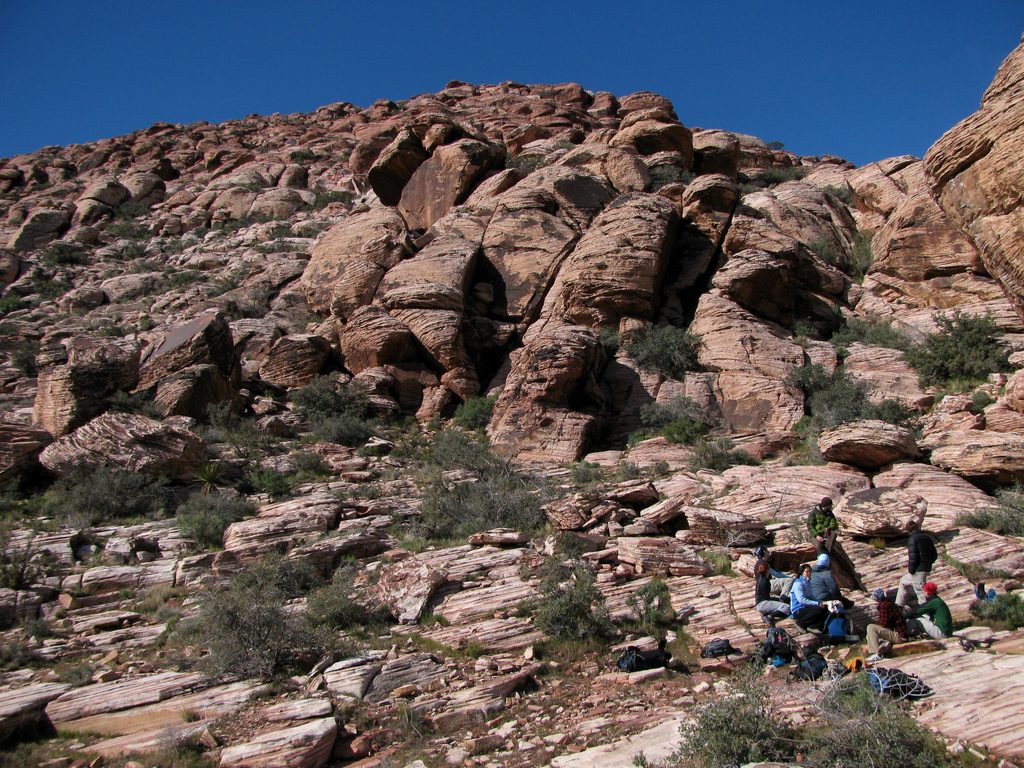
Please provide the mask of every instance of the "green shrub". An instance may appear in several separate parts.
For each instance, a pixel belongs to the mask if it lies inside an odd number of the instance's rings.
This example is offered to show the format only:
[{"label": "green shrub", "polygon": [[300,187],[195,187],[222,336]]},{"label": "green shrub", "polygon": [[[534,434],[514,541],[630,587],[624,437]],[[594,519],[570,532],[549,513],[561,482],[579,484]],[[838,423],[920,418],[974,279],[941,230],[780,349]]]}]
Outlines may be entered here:
[{"label": "green shrub", "polygon": [[108,402],[109,411],[141,415],[154,419],[160,419],[163,415],[153,402],[152,392],[145,392],[131,393],[123,391],[118,391],[111,396]]},{"label": "green shrub", "polygon": [[650,187],[651,191],[655,191],[669,184],[676,183],[688,184],[693,180],[694,176],[692,172],[683,170],[676,166],[672,165],[657,165],[649,169],[649,175],[651,180]]},{"label": "green shrub", "polygon": [[756,669],[748,668],[733,675],[731,691],[716,697],[697,708],[694,720],[680,726],[681,746],[669,761],[670,765],[692,768],[714,768],[766,761],[786,762],[792,751],[792,729],[785,725],[767,682],[760,677]]},{"label": "green shrub", "polygon": [[667,585],[660,577],[654,577],[646,584],[638,589],[628,597],[626,603],[639,625],[647,632],[653,632],[656,628],[672,621],[675,615]]},{"label": "green shrub", "polygon": [[477,429],[485,427],[489,424],[497,398],[496,394],[490,396],[471,398],[457,407],[452,420],[459,426],[465,429]]},{"label": "green shrub", "polygon": [[10,313],[24,308],[26,305],[20,297],[10,294],[0,299],[0,316],[5,316]]},{"label": "green shrub", "polygon": [[825,768],[860,768],[867,765],[882,768],[936,768],[953,765],[955,759],[948,754],[943,743],[909,715],[899,703],[877,696],[867,681],[861,675],[827,690],[820,705],[824,722],[805,728],[800,734],[807,765]]},{"label": "green shrub", "polygon": [[81,247],[68,242],[56,241],[48,245],[40,257],[40,262],[49,267],[80,265],[86,263],[85,253]]},{"label": "green shrub", "polygon": [[187,499],[176,511],[179,528],[184,535],[195,540],[202,549],[222,546],[224,531],[230,524],[254,515],[257,510],[256,505],[242,497],[215,492],[196,494]]},{"label": "green shrub", "polygon": [[734,442],[727,438],[722,437],[711,439],[700,439],[694,445],[694,455],[691,461],[691,469],[695,471],[705,469],[720,472],[732,466],[741,465],[755,465],[759,462],[743,450],[735,448]]},{"label": "green shrub", "polygon": [[45,496],[43,507],[44,513],[75,525],[96,525],[109,522],[137,519],[159,519],[163,514],[167,504],[165,481],[144,474],[115,468],[100,467],[91,471],[84,469],[76,471],[58,480]]},{"label": "green shrub", "polygon": [[332,190],[326,190],[319,188],[314,188],[315,200],[313,207],[314,210],[320,210],[332,203],[338,202],[346,204],[350,204],[353,200],[353,192],[345,190],[338,191]]},{"label": "green shrub", "polygon": [[540,599],[533,609],[533,619],[535,626],[553,638],[564,640],[583,639],[608,636],[614,630],[605,605],[604,595],[597,589],[593,572],[589,567],[577,562],[568,567],[556,567],[542,583]]},{"label": "green shrub", "polygon": [[574,483],[578,485],[587,485],[597,482],[601,479],[602,473],[601,467],[597,464],[585,461],[581,461],[570,465],[570,475]]},{"label": "green shrub", "polygon": [[699,370],[698,355],[701,342],[698,336],[683,329],[672,326],[650,326],[636,332],[630,336],[626,344],[626,351],[641,370],[659,373],[668,378],[682,379],[686,372]]},{"label": "green shrub", "polygon": [[684,396],[677,396],[665,405],[654,402],[641,406],[639,417],[644,429],[630,436],[631,443],[655,434],[664,435],[671,443],[691,445],[708,433],[711,426],[702,409],[692,400]]},{"label": "green shrub", "polygon": [[735,574],[732,565],[732,561],[726,549],[701,550],[698,554],[711,563],[714,575],[727,576],[734,576]]},{"label": "green shrub", "polygon": [[290,493],[292,485],[290,477],[274,469],[260,469],[251,470],[245,474],[246,486],[256,493],[263,493],[275,497],[285,496]]},{"label": "green shrub", "polygon": [[990,530],[1001,535],[1024,536],[1024,487],[1018,484],[1010,488],[1001,489],[996,492],[997,505],[990,507],[983,507],[958,514],[956,518],[956,524],[976,528]]},{"label": "green shrub", "polygon": [[46,575],[40,556],[30,543],[26,548],[15,548],[11,542],[13,531],[12,525],[6,520],[0,520],[0,588],[19,590],[26,589],[37,583]]},{"label": "green shrub", "polygon": [[982,413],[988,406],[993,404],[995,400],[988,392],[983,389],[978,389],[971,395],[971,411],[976,414]]},{"label": "green shrub", "polygon": [[935,316],[939,331],[928,336],[922,344],[911,347],[906,353],[907,362],[915,368],[923,385],[942,385],[954,379],[982,382],[992,373],[1011,369],[1006,348],[997,337],[998,328],[991,316],[981,317],[962,314],[958,311],[951,317]]},{"label": "green shrub", "polygon": [[36,358],[39,348],[38,343],[30,342],[25,342],[11,354],[10,361],[13,366],[26,377],[33,378],[38,375],[38,370]]},{"label": "green shrub", "polygon": [[444,470],[461,469],[479,472],[484,472],[501,466],[506,463],[491,452],[485,437],[478,434],[469,433],[455,429],[444,429],[435,433],[426,445],[418,449],[419,457],[428,467]]},{"label": "green shrub", "polygon": [[854,237],[850,254],[848,269],[848,275],[860,284],[871,267],[874,258],[871,246],[872,240],[872,234],[858,229]]},{"label": "green shrub", "polygon": [[849,186],[844,184],[842,187],[834,186],[827,186],[823,188],[823,191],[834,197],[848,206],[852,206],[854,202],[852,190]]},{"label": "green shrub", "polygon": [[438,472],[427,486],[422,505],[421,525],[430,539],[446,539],[465,536],[498,527],[506,527],[529,533],[537,531],[545,520],[540,507],[542,503],[539,486],[530,479],[507,466],[496,464],[488,469],[478,472],[475,479],[449,482]]},{"label": "green shrub", "polygon": [[334,632],[367,625],[376,621],[381,621],[383,617],[373,612],[354,598],[359,592],[354,583],[356,568],[349,566],[344,566],[336,569],[331,582],[312,591],[307,598],[306,617],[312,626]]},{"label": "green shrub", "polygon": [[312,426],[315,436],[321,440],[352,446],[364,443],[375,433],[375,425],[371,418],[371,406],[368,389],[357,383],[341,383],[336,376],[318,376],[311,383],[291,393],[291,399],[300,415]]},{"label": "green shrub", "polygon": [[785,385],[802,391],[805,396],[805,408],[811,417],[805,431],[816,433],[828,428],[852,421],[875,419],[902,426],[913,426],[916,414],[913,410],[899,401],[888,399],[879,404],[872,403],[866,386],[846,376],[845,372],[841,367],[829,375],[820,364],[811,364],[790,370],[784,380]]},{"label": "green shrub", "polygon": [[792,167],[785,168],[768,168],[761,171],[757,174],[758,178],[769,185],[779,184],[788,181],[801,179],[808,172],[806,168]]},{"label": "green shrub", "polygon": [[879,319],[844,318],[843,324],[832,336],[831,342],[839,349],[844,348],[855,342],[859,342],[869,346],[882,347],[906,351],[911,345],[910,340],[905,333],[895,328],[887,321]]},{"label": "green shrub", "polygon": [[1007,629],[1014,630],[1024,627],[1024,602],[1018,593],[998,595],[992,603],[986,600],[975,601],[970,605],[970,610],[973,615],[983,622],[1002,623]]},{"label": "green shrub", "polygon": [[210,651],[204,663],[215,674],[239,673],[247,676],[270,677],[285,669],[300,656],[318,653],[316,641],[301,616],[285,610],[285,602],[305,594],[317,581],[307,563],[270,556],[234,575],[224,586],[209,588],[201,594],[198,614],[195,621],[187,622],[182,631],[197,632],[199,641]]}]

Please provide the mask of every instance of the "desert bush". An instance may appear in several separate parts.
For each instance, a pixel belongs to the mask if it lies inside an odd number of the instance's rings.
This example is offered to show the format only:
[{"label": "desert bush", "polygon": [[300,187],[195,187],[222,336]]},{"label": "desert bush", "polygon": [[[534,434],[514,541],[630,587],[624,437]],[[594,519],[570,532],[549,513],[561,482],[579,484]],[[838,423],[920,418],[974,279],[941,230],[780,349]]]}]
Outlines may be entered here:
[{"label": "desert bush", "polygon": [[957,312],[951,317],[935,316],[939,331],[928,336],[923,343],[912,347],[906,353],[907,362],[915,368],[922,383],[926,385],[943,385],[955,379],[961,379],[972,382],[983,382],[990,373],[1005,371],[1011,369],[1006,348],[997,337],[998,327],[990,316],[981,317],[968,315]]},{"label": "desert bush", "polygon": [[330,582],[312,591],[308,596],[306,616],[312,626],[332,631],[343,630],[366,625],[382,619],[380,615],[372,611],[354,598],[358,591],[354,584],[356,569],[352,566],[342,566],[336,570]]},{"label": "desert bush", "polygon": [[461,537],[498,527],[506,527],[530,533],[539,529],[544,521],[537,484],[509,468],[496,467],[478,475],[475,480],[448,482],[439,475],[429,485],[423,500],[421,524],[429,538],[436,539]]},{"label": "desert bush", "polygon": [[852,421],[875,419],[902,426],[913,426],[915,411],[898,401],[888,399],[879,404],[871,403],[867,388],[863,384],[847,377],[843,368],[838,368],[830,375],[818,363],[792,369],[784,379],[785,385],[801,390],[805,396],[805,407],[811,418],[807,427],[815,432]]},{"label": "desert bush", "polygon": [[807,169],[795,167],[789,167],[785,168],[768,168],[759,172],[757,176],[760,180],[770,185],[779,184],[787,181],[801,179],[807,173]]},{"label": "desert bush", "polygon": [[165,481],[142,473],[128,471],[117,468],[100,467],[90,471],[85,469],[78,470],[58,480],[45,495],[43,506],[44,513],[73,524],[94,525],[106,522],[136,519],[158,519],[163,515],[168,503]]},{"label": "desert bush", "polygon": [[26,304],[20,297],[12,294],[10,294],[0,298],[0,316],[4,316],[12,312],[25,308]]},{"label": "desert bush", "polygon": [[244,487],[254,493],[260,493],[267,494],[273,497],[281,497],[290,493],[292,486],[292,481],[290,477],[276,470],[267,468],[256,468],[246,472]]},{"label": "desert bush", "polygon": [[848,206],[852,206],[854,202],[852,190],[849,186],[844,184],[843,186],[825,186],[822,191],[828,193]]},{"label": "desert bush", "polygon": [[650,326],[631,334],[626,344],[626,351],[640,369],[650,372],[656,372],[673,379],[682,379],[687,371],[699,371],[698,354],[701,342],[698,336],[683,329],[672,326]]},{"label": "desert bush", "polygon": [[936,768],[955,764],[942,742],[912,718],[900,704],[878,696],[865,679],[853,679],[827,689],[819,705],[820,715],[824,728],[812,726],[803,730],[800,734],[806,764],[815,768],[860,768],[865,765],[880,768]]},{"label": "desert bush", "polygon": [[371,407],[368,390],[359,383],[341,383],[336,376],[318,376],[309,384],[291,394],[291,398],[301,416],[313,427],[314,433],[319,439],[351,446],[362,444],[375,433],[375,425],[371,418]]},{"label": "desert bush", "polygon": [[497,399],[496,395],[472,398],[457,407],[452,420],[460,427],[471,430],[486,427],[490,421],[494,406]]},{"label": "desert bush", "polygon": [[873,235],[859,229],[853,239],[847,272],[853,280],[860,283],[871,267],[874,258],[871,245]]},{"label": "desert bush", "polygon": [[113,394],[109,400],[109,410],[115,412],[135,414],[154,419],[161,419],[163,415],[152,401],[152,393],[143,392],[133,393],[118,391]]},{"label": "desert bush", "polygon": [[971,412],[978,414],[982,413],[988,406],[993,404],[995,400],[988,392],[983,389],[979,389],[971,394]]},{"label": "desert bush", "polygon": [[691,768],[714,768],[766,761],[786,761],[791,752],[792,729],[786,726],[779,712],[767,682],[758,676],[756,668],[748,668],[733,674],[731,690],[724,695],[715,697],[698,708],[694,720],[679,727],[682,745],[669,761],[670,765]]},{"label": "desert bush", "polygon": [[714,575],[729,576],[735,575],[732,565],[732,561],[726,549],[720,548],[700,551],[698,554],[711,563]]},{"label": "desert bush", "polygon": [[314,189],[315,197],[315,201],[313,205],[313,210],[320,210],[335,202],[347,204],[351,203],[353,199],[353,193],[346,190],[325,190],[318,187]]},{"label": "desert bush", "polygon": [[55,670],[58,680],[74,687],[80,687],[91,684],[93,671],[91,665],[86,661],[58,664]]},{"label": "desert bush", "polygon": [[200,547],[205,549],[222,546],[224,531],[232,523],[254,515],[257,509],[256,505],[242,497],[223,493],[198,493],[188,498],[176,511],[179,528],[184,535],[195,540]]},{"label": "desert bush", "polygon": [[316,641],[301,616],[286,610],[285,603],[308,592],[317,582],[310,566],[302,561],[287,560],[271,555],[237,573],[223,586],[209,588],[200,595],[199,612],[194,622],[188,622],[187,631],[197,632],[199,641],[210,650],[204,664],[215,674],[241,673],[249,676],[270,677],[282,671],[299,656],[317,652]]},{"label": "desert bush", "polygon": [[676,183],[688,184],[694,177],[692,172],[683,170],[677,166],[664,164],[655,166],[649,169],[649,175],[651,180],[650,185],[651,191],[655,191],[669,184]]},{"label": "desert bush", "polygon": [[728,438],[722,437],[711,439],[700,439],[694,445],[694,453],[691,463],[691,469],[695,471],[705,469],[720,472],[732,466],[741,465],[757,465],[757,460],[741,449],[736,449],[734,443]]},{"label": "desert bush", "polygon": [[658,627],[672,621],[675,615],[667,585],[660,577],[654,577],[646,584],[638,589],[628,597],[626,603],[637,622],[645,631],[652,632]]},{"label": "desert bush", "polygon": [[581,461],[570,465],[570,475],[574,483],[578,485],[586,485],[594,483],[600,480],[602,475],[601,467],[597,464],[585,461]]},{"label": "desert bush", "polygon": [[36,358],[39,349],[38,342],[22,342],[19,348],[13,351],[10,357],[10,362],[20,373],[29,378],[34,378],[38,373],[38,368]]},{"label": "desert bush", "polygon": [[641,406],[639,417],[643,429],[630,435],[630,444],[657,434],[665,436],[671,443],[691,445],[708,433],[711,427],[711,421],[700,406],[691,399],[684,396],[677,396],[664,405],[654,402]]},{"label": "desert bush", "polygon": [[956,524],[976,528],[990,530],[1001,535],[1024,536],[1024,487],[1018,484],[1010,488],[1001,489],[996,492],[996,506],[983,507],[958,514],[956,518]]},{"label": "desert bush", "polygon": [[905,333],[895,328],[886,320],[867,318],[846,318],[840,328],[834,332],[830,341],[839,349],[844,348],[855,342],[859,342],[870,346],[883,347],[900,350],[907,350],[911,345],[910,340]]},{"label": "desert bush", "polygon": [[6,520],[0,520],[0,588],[17,590],[26,589],[39,581],[45,574],[45,570],[35,550],[31,544],[23,548],[15,548],[11,542],[13,531],[12,525]]},{"label": "desert bush", "polygon": [[973,602],[970,607],[970,613],[981,621],[988,623],[999,623],[1005,625],[1006,629],[1014,630],[1024,627],[1024,604],[1019,593],[997,595],[994,601],[981,600]]},{"label": "desert bush", "polygon": [[604,595],[597,589],[593,571],[583,563],[576,562],[569,566],[557,566],[550,569],[541,586],[541,598],[533,608],[533,619],[536,626],[551,637],[563,640],[584,639],[607,636],[614,630],[605,605]]}]

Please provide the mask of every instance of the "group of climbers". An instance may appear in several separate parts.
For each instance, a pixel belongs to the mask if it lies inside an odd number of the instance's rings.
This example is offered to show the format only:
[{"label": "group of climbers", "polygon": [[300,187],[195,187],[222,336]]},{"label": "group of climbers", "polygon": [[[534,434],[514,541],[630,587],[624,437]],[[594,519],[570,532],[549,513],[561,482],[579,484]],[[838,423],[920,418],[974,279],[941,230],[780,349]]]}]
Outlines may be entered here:
[{"label": "group of climbers", "polygon": [[[832,572],[833,557],[848,560],[841,548],[835,546],[839,525],[833,511],[833,499],[825,497],[811,509],[806,520],[807,529],[817,544],[818,554],[815,562],[802,565],[797,576],[792,577],[773,568],[769,561],[767,547],[755,547],[755,607],[772,627],[778,621],[789,617],[802,629],[836,638],[857,639],[845,612],[855,604],[843,595]],[[952,634],[952,620],[948,605],[939,597],[937,585],[928,578],[937,556],[934,541],[915,520],[908,524],[908,570],[899,580],[894,600],[885,589],[877,588],[872,593],[878,609],[878,622],[867,625],[866,636],[872,662],[892,652],[892,646],[918,634],[939,640]],[[917,605],[912,611],[908,602],[914,597]]]}]

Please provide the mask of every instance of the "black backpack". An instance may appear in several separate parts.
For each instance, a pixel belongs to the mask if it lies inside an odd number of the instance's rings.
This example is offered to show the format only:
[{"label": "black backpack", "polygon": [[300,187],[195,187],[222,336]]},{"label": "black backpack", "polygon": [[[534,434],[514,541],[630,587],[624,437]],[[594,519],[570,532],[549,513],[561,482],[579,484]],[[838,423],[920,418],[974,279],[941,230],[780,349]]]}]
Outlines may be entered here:
[{"label": "black backpack", "polygon": [[741,652],[733,647],[728,639],[724,639],[716,638],[705,644],[700,654],[701,658],[717,658],[732,655],[740,655]]},{"label": "black backpack", "polygon": [[616,663],[617,667],[626,673],[662,667],[667,667],[671,660],[672,653],[664,649],[663,644],[659,644],[659,648],[648,651],[642,651],[634,646],[627,647]]},{"label": "black backpack", "polygon": [[792,641],[788,633],[783,628],[771,627],[767,631],[760,653],[762,660],[769,662],[778,656],[785,663],[791,662],[796,654],[794,650]]}]

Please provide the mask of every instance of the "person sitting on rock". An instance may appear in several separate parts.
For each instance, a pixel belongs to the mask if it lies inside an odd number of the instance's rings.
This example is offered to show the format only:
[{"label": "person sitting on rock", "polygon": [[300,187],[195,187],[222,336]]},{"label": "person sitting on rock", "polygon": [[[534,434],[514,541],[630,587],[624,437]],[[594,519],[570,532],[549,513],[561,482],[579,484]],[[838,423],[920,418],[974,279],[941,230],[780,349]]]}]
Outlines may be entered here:
[{"label": "person sitting on rock", "polygon": [[773,625],[775,621],[788,617],[790,613],[790,602],[777,599],[772,592],[772,581],[768,564],[765,560],[758,560],[755,575],[756,582],[755,589],[755,608],[769,624]]},{"label": "person sitting on rock", "polygon": [[831,498],[825,496],[820,502],[812,507],[807,516],[806,524],[809,532],[816,540],[819,553],[830,551],[838,533],[839,525],[833,511],[833,502]]},{"label": "person sitting on rock", "polygon": [[800,628],[810,630],[819,631],[829,614],[828,609],[812,596],[810,588],[812,569],[809,564],[802,568],[800,577],[795,580],[790,595],[790,605],[792,618]]},{"label": "person sitting on rock", "polygon": [[924,583],[923,590],[927,598],[926,602],[918,607],[908,622],[908,628],[917,630],[934,639],[942,639],[952,636],[953,626],[951,614],[947,604],[938,595],[938,586],[932,582]]},{"label": "person sitting on rock", "polygon": [[827,553],[821,553],[811,568],[812,572],[810,584],[811,595],[820,602],[833,601],[840,601],[845,608],[852,608],[854,602],[843,596],[831,570],[831,558]]},{"label": "person sitting on rock", "polygon": [[869,623],[866,632],[868,648],[871,654],[868,660],[872,662],[879,661],[891,652],[893,643],[906,641],[906,620],[901,610],[889,597],[885,590],[878,588],[873,591],[872,595],[876,601],[878,613],[878,623]]},{"label": "person sitting on rock", "polygon": [[770,579],[770,594],[788,600],[792,585],[795,579],[785,573],[774,568],[769,561],[769,555],[768,548],[762,544],[754,548],[753,553],[758,559],[754,569],[756,578],[759,571],[760,564],[764,563],[768,570],[768,574]]}]

